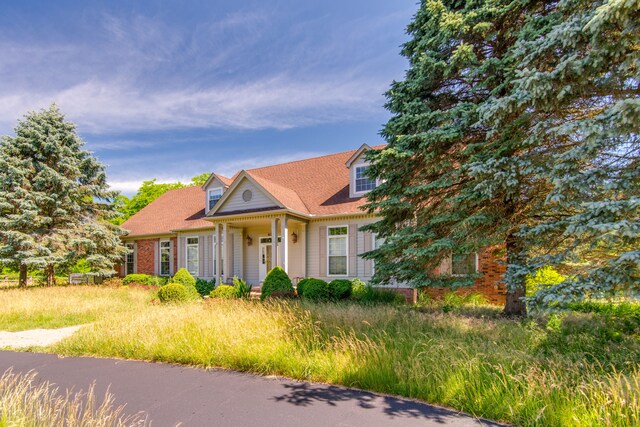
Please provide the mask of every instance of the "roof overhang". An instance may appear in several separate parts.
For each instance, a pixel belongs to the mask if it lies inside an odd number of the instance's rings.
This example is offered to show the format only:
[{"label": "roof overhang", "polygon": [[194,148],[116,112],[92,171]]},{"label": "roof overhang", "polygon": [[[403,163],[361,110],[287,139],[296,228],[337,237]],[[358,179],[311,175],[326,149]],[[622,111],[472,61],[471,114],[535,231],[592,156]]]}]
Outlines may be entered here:
[{"label": "roof overhang", "polygon": [[363,153],[372,149],[369,145],[365,143],[365,144],[361,145],[359,149],[355,151],[355,153],[347,160],[346,165],[347,168],[350,168],[351,166]]},{"label": "roof overhang", "polygon": [[246,179],[264,193],[274,204],[277,208],[284,208],[284,205],[278,200],[267,190],[253,178],[250,174],[244,170],[240,172],[231,185],[223,194],[221,198],[217,201],[212,209],[210,209],[204,219],[207,219],[216,215],[220,208],[224,205],[227,200],[243,180]]}]

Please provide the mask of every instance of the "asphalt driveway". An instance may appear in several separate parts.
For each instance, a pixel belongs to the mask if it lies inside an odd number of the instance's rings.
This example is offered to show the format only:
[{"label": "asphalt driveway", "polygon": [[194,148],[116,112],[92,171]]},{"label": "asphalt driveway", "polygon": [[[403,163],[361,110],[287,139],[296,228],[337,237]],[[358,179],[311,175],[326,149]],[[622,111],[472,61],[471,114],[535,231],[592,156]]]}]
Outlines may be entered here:
[{"label": "asphalt driveway", "polygon": [[14,372],[36,371],[40,379],[55,383],[62,390],[71,388],[75,391],[84,390],[94,381],[97,396],[101,399],[108,388],[115,398],[115,405],[126,404],[126,414],[146,412],[153,426],[174,426],[179,423],[184,426],[335,426],[484,426],[497,424],[479,420],[445,409],[409,400],[334,386],[263,377],[223,370],[207,370],[164,364],[82,357],[61,358],[55,355],[0,351],[0,374],[12,366]]}]

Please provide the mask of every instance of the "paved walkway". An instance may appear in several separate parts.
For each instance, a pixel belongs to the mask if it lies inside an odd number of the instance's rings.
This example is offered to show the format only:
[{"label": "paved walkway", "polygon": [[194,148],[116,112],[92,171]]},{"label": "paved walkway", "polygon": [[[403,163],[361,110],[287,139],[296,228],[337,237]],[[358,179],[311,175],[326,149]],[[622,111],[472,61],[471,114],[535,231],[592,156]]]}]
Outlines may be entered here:
[{"label": "paved walkway", "polygon": [[36,329],[14,332],[0,331],[0,348],[6,347],[21,348],[36,346],[46,346],[51,345],[73,334],[84,325],[83,325],[54,329]]},{"label": "paved walkway", "polygon": [[0,351],[0,374],[10,367],[16,372],[37,371],[39,379],[51,381],[62,389],[73,387],[74,391],[85,389],[94,380],[96,395],[100,400],[109,386],[117,405],[126,404],[126,414],[133,414],[143,411],[147,413],[154,427],[173,426],[180,422],[185,426],[388,426],[497,426],[492,423],[479,420],[448,410],[409,400],[386,396],[334,386],[269,378],[223,370],[206,370],[172,365],[120,360],[77,357],[61,358],[55,355]]}]

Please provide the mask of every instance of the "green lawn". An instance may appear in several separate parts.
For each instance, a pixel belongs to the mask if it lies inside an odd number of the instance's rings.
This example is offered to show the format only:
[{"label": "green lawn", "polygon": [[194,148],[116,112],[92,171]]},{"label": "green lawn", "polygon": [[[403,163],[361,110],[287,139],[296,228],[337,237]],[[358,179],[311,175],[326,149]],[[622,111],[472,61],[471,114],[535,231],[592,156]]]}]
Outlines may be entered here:
[{"label": "green lawn", "polygon": [[64,325],[94,322],[74,335],[46,350],[66,355],[94,355],[171,362],[208,367],[218,367],[332,383],[415,398],[455,408],[475,415],[522,425],[558,426],[573,425],[640,426],[640,341],[638,320],[612,315],[577,313],[561,318],[516,321],[499,318],[496,308],[462,308],[446,314],[437,308],[420,310],[408,307],[341,305],[314,305],[295,302],[273,302],[217,301],[164,306],[152,303],[150,292],[137,289],[70,287],[62,288],[5,291],[0,294],[5,302],[0,309],[0,329],[21,329],[39,322],[25,319],[43,319],[40,326],[51,327],[59,317]]}]

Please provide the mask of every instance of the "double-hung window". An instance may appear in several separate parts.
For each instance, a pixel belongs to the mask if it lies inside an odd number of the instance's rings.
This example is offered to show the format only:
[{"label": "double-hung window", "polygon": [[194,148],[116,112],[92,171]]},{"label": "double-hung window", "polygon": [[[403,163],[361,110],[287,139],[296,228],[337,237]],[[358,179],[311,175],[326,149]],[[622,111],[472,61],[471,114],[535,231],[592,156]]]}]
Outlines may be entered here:
[{"label": "double-hung window", "polygon": [[376,180],[372,179],[367,176],[367,171],[370,166],[357,166],[355,169],[355,192],[364,192],[372,190],[376,187]]},{"label": "double-hung window", "polygon": [[186,240],[186,264],[188,272],[195,276],[199,276],[199,241],[198,237],[188,237]]},{"label": "double-hung window", "polygon": [[160,276],[169,276],[171,273],[171,245],[169,240],[160,241]]},{"label": "double-hung window", "polygon": [[451,260],[451,274],[455,276],[464,276],[473,274],[477,273],[478,269],[478,258],[476,253],[472,253],[468,254],[456,254],[452,255]]},{"label": "double-hung window", "polygon": [[328,275],[333,276],[344,276],[348,275],[348,226],[339,226],[337,227],[328,227],[327,230],[328,260]]},{"label": "double-hung window", "polygon": [[213,207],[222,196],[222,190],[223,189],[219,188],[208,189],[208,208],[209,210],[213,208]]},{"label": "double-hung window", "polygon": [[134,251],[135,247],[133,243],[128,243],[127,242],[126,247],[129,251],[126,256],[126,266],[125,264],[126,272],[125,270],[126,275],[135,273],[134,268],[135,270],[135,255]]}]

